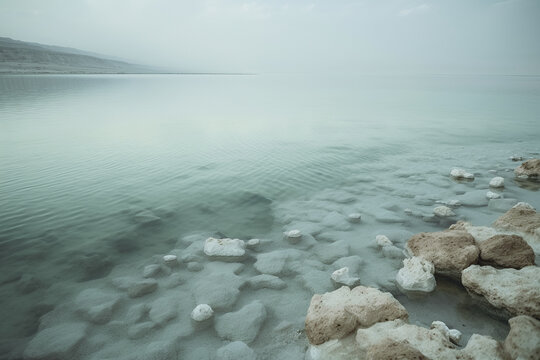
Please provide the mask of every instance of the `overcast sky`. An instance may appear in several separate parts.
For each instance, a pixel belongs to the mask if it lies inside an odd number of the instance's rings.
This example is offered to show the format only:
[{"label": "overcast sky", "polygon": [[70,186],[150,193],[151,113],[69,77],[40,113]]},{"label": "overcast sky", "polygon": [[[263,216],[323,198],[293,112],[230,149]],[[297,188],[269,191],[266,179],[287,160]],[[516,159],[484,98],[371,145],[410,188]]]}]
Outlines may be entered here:
[{"label": "overcast sky", "polygon": [[311,0],[263,0],[257,1],[221,0],[0,0],[0,35],[22,40],[77,48],[125,58],[139,63],[164,66],[189,71],[299,72],[416,73],[475,73],[540,74],[540,0]]}]

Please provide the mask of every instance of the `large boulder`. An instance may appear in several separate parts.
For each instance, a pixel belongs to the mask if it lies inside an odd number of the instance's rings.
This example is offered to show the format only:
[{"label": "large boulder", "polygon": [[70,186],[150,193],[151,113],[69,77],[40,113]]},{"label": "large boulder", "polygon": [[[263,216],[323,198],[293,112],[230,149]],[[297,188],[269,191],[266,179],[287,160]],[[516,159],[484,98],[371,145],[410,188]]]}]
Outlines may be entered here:
[{"label": "large boulder", "polygon": [[438,328],[429,329],[407,323],[400,319],[391,321],[381,322],[365,329],[358,329],[357,333],[339,340],[333,340],[317,346],[311,345],[308,354],[310,360],[378,360],[411,359],[420,360],[427,359],[464,360],[508,360],[507,355],[500,343],[490,337],[473,334],[465,348],[458,348],[451,342],[447,333]]},{"label": "large boulder", "polygon": [[540,176],[540,159],[532,159],[524,162],[518,167],[514,170],[515,175],[521,177],[534,177],[536,178]]},{"label": "large boulder", "polygon": [[540,318],[540,267],[532,266],[525,267],[519,270],[513,269],[496,269],[490,266],[483,266],[473,265],[462,272],[462,282],[468,292],[481,297],[494,307],[503,311],[503,315],[507,313],[514,315],[528,315],[536,318]]},{"label": "large boulder", "polygon": [[506,351],[511,357],[512,359],[535,360],[540,359],[540,321],[529,316],[522,315],[509,319],[510,331],[504,343],[504,347]]},{"label": "large boulder", "polygon": [[532,206],[526,203],[520,202],[513,207],[495,221],[493,227],[500,230],[516,232],[528,238],[533,238],[536,242],[540,241],[540,214],[538,214]]},{"label": "large boulder", "polygon": [[374,288],[359,286],[351,290],[349,287],[344,286],[339,289],[321,295],[317,294],[312,297],[306,318],[306,334],[311,344],[321,344],[331,339],[338,339],[344,337],[359,327],[368,327],[378,322],[397,319],[408,319],[408,314],[404,307],[389,293],[384,293]]},{"label": "large boulder", "polygon": [[221,338],[233,341],[242,341],[246,343],[252,342],[257,336],[262,324],[266,318],[267,315],[265,307],[260,301],[254,301],[235,312],[227,313],[221,316],[216,319],[215,327],[216,331]]},{"label": "large boulder", "polygon": [[534,251],[522,237],[515,235],[508,235],[500,234],[492,237],[483,242],[479,243],[480,257],[481,262],[490,265],[501,267],[509,267],[519,269],[530,265],[534,265],[535,257]]},{"label": "large boulder", "polygon": [[477,262],[479,253],[479,249],[475,244],[474,238],[467,232],[463,230],[447,230],[442,232],[422,233],[414,235],[407,243],[407,251],[413,256],[421,257],[430,262],[435,266],[435,273],[451,276],[459,277],[462,270]]},{"label": "large boulder", "polygon": [[434,266],[431,262],[419,257],[413,257],[408,259],[404,259],[403,262],[404,267],[398,271],[396,278],[396,282],[399,288],[405,292],[421,292],[425,293],[433,291],[436,285],[436,281],[434,275]]}]

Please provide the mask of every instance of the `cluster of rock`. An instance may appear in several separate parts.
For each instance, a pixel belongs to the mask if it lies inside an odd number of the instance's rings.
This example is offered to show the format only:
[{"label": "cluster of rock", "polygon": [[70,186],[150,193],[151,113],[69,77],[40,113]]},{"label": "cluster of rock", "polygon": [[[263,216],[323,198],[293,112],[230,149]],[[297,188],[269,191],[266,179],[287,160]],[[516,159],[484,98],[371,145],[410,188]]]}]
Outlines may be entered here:
[{"label": "cluster of rock", "polygon": [[405,309],[391,294],[382,292],[376,289],[359,286],[351,290],[346,286],[332,292],[313,296],[306,318],[306,334],[311,344],[305,359],[316,360],[384,359],[505,359],[512,358],[535,359],[538,354],[540,340],[540,321],[529,316],[521,315],[510,320],[511,330],[503,344],[490,337],[474,334],[463,349],[456,346],[461,336],[459,331],[448,328],[443,322],[434,321],[429,329],[407,323],[408,314]]}]

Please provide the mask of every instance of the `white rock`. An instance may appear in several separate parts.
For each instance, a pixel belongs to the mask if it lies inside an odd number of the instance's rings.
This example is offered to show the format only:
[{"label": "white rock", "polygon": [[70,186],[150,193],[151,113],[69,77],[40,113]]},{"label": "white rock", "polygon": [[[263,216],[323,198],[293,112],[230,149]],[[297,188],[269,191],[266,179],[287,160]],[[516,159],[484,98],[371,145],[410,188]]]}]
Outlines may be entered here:
[{"label": "white rock", "polygon": [[251,239],[247,241],[246,246],[250,248],[256,247],[256,246],[260,244],[260,239]]},{"label": "white rock", "polygon": [[294,229],[296,230],[292,230],[284,232],[284,236],[286,240],[293,244],[300,242],[302,238],[302,234],[300,230]]},{"label": "white rock", "polygon": [[352,223],[359,223],[361,220],[361,214],[359,213],[352,213],[348,215],[348,221]]},{"label": "white rock", "polygon": [[433,209],[433,212],[436,216],[441,217],[451,217],[456,215],[449,207],[445,206],[438,206]]},{"label": "white rock", "polygon": [[212,257],[225,258],[239,258],[245,256],[245,241],[238,239],[232,239],[228,238],[222,239],[218,239],[210,237],[205,241],[204,248],[204,253],[208,256]]},{"label": "white rock", "polygon": [[535,210],[535,208],[531,205],[529,203],[523,202],[518,202],[517,204],[512,207],[515,208],[519,208],[525,210]]},{"label": "white rock", "polygon": [[501,195],[497,193],[490,191],[489,190],[486,194],[486,198],[491,199],[497,199],[501,198]]},{"label": "white rock", "polygon": [[377,235],[376,238],[376,242],[379,248],[382,248],[386,246],[393,245],[393,244],[389,238],[387,236],[383,235]]},{"label": "white rock", "polygon": [[444,322],[440,321],[433,321],[430,327],[430,329],[437,329],[451,341],[456,344],[458,344],[461,338],[462,334],[461,332],[455,329],[449,329],[447,325]]},{"label": "white rock", "polygon": [[169,255],[171,254],[163,256],[163,260],[167,266],[173,266],[177,265],[177,256],[175,255]]},{"label": "white rock", "polygon": [[489,183],[490,188],[491,187],[500,188],[504,187],[504,178],[500,177],[493,177]]},{"label": "white rock", "polygon": [[463,169],[457,168],[455,168],[451,170],[450,174],[453,178],[460,179],[474,179],[474,175],[470,173],[468,173]]},{"label": "white rock", "polygon": [[413,258],[403,260],[404,267],[397,272],[396,281],[400,288],[406,291],[423,292],[430,292],[434,290],[436,285],[436,281],[434,275],[434,265],[430,262],[420,257],[411,257]]},{"label": "white rock", "polygon": [[521,156],[515,155],[511,155],[513,156],[509,157],[510,160],[515,161],[522,161],[523,159],[523,157]]},{"label": "white rock", "polygon": [[331,278],[334,281],[338,284],[346,285],[351,287],[359,284],[360,283],[360,279],[356,277],[351,277],[349,274],[349,269],[348,267],[344,267],[342,268],[337,270],[332,273]]},{"label": "white rock", "polygon": [[211,307],[207,304],[199,304],[192,310],[191,314],[191,318],[194,320],[199,322],[204,321],[212,317],[213,313],[214,313]]}]

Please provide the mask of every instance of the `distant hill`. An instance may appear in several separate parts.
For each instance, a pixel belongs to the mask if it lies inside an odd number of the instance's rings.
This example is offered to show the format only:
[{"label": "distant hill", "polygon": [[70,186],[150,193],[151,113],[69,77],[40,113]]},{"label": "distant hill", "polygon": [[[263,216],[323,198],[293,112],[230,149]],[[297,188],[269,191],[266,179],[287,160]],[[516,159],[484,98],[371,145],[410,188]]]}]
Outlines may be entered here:
[{"label": "distant hill", "polygon": [[4,37],[0,37],[0,73],[35,74],[55,73],[59,74],[80,73],[86,74],[109,73],[113,74],[122,73],[162,73],[166,71],[146,66],[133,64],[105,56],[76,49],[19,41]]}]

